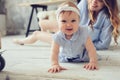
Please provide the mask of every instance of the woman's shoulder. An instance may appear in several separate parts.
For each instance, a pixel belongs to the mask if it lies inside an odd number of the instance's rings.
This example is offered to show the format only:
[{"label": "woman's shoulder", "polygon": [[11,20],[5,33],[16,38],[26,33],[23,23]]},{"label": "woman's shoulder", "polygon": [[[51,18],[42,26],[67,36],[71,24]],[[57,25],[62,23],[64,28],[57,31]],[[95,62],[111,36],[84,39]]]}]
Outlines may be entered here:
[{"label": "woman's shoulder", "polygon": [[97,19],[97,23],[103,24],[101,23],[107,24],[111,24],[110,18],[108,14],[106,14],[104,8],[103,10],[99,12]]},{"label": "woman's shoulder", "polygon": [[107,14],[105,9],[104,9],[100,11],[98,15],[99,18],[103,18],[104,17],[106,19],[110,19],[110,18],[109,14]]}]

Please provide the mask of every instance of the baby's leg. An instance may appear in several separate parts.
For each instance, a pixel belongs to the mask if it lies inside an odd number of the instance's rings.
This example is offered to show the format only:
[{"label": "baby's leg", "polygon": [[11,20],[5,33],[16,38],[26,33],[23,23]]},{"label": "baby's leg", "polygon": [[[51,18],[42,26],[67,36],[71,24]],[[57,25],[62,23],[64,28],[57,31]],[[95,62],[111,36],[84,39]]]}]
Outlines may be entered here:
[{"label": "baby's leg", "polygon": [[39,23],[41,30],[41,31],[45,31],[46,33],[46,31],[53,32],[57,32],[58,30],[58,25],[56,20],[41,20]]},{"label": "baby's leg", "polygon": [[33,34],[24,39],[14,39],[13,42],[20,45],[27,44],[32,44],[39,40],[44,42],[51,43],[52,41],[52,34],[45,32],[40,31],[37,31],[33,32]]}]

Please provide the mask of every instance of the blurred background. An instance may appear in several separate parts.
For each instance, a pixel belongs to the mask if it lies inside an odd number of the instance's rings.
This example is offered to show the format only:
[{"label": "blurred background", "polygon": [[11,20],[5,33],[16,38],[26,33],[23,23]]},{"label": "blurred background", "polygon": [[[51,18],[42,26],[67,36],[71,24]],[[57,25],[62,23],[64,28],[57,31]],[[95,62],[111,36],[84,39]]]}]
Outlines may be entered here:
[{"label": "blurred background", "polygon": [[[44,0],[0,0],[0,32],[2,36],[11,35],[12,35],[26,34],[26,31],[28,24],[31,11],[32,8],[29,6],[22,6],[18,4],[27,3],[31,3],[40,2]],[[36,18],[36,14],[34,12],[33,20],[32,18],[31,28],[38,28],[38,22]],[[57,9],[57,5],[55,4],[53,5],[48,6],[48,11],[51,10],[55,10]],[[118,3],[120,7],[120,0],[118,0]],[[39,9],[39,11],[42,11],[42,9]],[[47,1],[49,0],[45,0],[43,1]],[[56,0],[52,0],[54,1]]]}]

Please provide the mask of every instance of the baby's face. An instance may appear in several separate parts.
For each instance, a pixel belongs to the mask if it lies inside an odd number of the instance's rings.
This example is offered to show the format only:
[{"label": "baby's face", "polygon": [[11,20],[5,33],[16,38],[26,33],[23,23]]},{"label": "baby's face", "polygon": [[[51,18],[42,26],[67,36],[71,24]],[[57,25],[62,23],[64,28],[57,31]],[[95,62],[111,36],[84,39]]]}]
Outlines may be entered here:
[{"label": "baby's face", "polygon": [[65,35],[72,36],[74,32],[75,33],[78,29],[80,20],[78,14],[74,12],[69,11],[65,11],[65,12],[60,13],[58,20],[58,25],[60,29]]}]

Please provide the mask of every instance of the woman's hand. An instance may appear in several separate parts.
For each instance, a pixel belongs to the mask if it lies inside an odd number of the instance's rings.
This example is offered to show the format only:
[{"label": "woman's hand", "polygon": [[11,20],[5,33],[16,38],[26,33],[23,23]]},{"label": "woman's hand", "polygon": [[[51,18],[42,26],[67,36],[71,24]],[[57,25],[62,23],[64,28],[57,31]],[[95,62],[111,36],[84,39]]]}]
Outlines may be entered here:
[{"label": "woman's hand", "polygon": [[84,68],[88,70],[97,70],[98,69],[97,62],[89,62],[89,63],[84,65]]},{"label": "woman's hand", "polygon": [[68,70],[66,68],[62,67],[59,65],[53,65],[48,71],[48,72],[53,73],[59,72],[63,70]]}]

